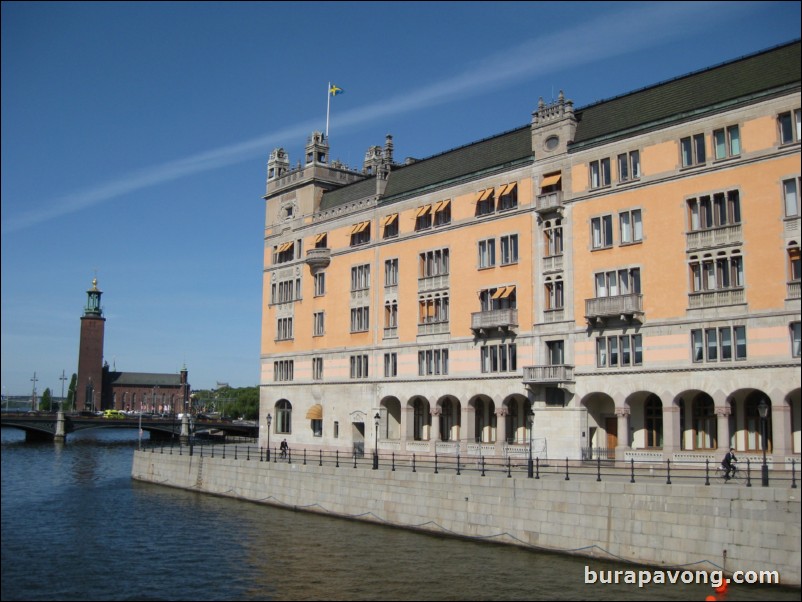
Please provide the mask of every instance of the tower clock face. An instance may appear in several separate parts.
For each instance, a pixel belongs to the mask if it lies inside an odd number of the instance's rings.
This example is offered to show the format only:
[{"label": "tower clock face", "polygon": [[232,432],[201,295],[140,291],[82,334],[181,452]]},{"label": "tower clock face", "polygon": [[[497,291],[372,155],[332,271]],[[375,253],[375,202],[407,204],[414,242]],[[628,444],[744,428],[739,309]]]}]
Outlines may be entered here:
[{"label": "tower clock face", "polygon": [[559,143],[559,136],[549,136],[545,141],[545,148],[548,150],[552,150],[556,149]]}]

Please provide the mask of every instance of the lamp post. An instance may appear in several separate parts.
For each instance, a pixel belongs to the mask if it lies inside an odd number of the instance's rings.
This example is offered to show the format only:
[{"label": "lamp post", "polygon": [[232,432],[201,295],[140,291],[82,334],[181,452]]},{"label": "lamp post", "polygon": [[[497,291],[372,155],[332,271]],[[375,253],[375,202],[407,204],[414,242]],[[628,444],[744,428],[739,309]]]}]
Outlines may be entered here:
[{"label": "lamp post", "polygon": [[534,475],[533,464],[532,447],[533,439],[532,437],[535,414],[533,410],[530,405],[530,407],[527,418],[528,418],[529,428],[529,441],[528,464],[528,472],[527,474],[528,478],[533,478]]},{"label": "lamp post", "polygon": [[762,431],[762,436],[763,462],[761,471],[762,487],[768,487],[769,483],[767,460],[766,454],[767,452],[767,419],[769,407],[765,399],[761,399],[761,400],[757,407],[761,421]]},{"label": "lamp post", "polygon": [[269,412],[266,418],[267,428],[267,461],[270,462],[270,433],[272,420],[272,416]]},{"label": "lamp post", "polygon": [[381,419],[381,415],[377,412],[375,416],[374,415],[375,431],[374,451],[373,460],[373,469],[376,470],[378,469],[378,432]]}]

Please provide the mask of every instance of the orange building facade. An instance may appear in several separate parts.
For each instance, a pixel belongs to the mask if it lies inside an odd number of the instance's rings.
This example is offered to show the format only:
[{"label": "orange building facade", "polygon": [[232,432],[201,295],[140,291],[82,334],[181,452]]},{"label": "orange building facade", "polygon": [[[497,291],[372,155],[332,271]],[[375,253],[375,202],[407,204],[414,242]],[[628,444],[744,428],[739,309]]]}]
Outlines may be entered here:
[{"label": "orange building facade", "polygon": [[394,161],[392,137],[368,150],[361,171],[330,161],[328,139],[318,131],[309,138],[303,163],[292,169],[284,148],[270,154],[267,179],[261,359],[261,417],[271,416],[271,429],[262,428],[261,446],[287,439],[290,447],[474,456],[535,456],[542,458],[608,458],[646,460],[719,460],[730,446],[757,461],[765,444],[773,467],[800,457],[800,45],[796,42],[579,109],[561,95],[555,103],[539,102],[527,126],[422,160]]}]

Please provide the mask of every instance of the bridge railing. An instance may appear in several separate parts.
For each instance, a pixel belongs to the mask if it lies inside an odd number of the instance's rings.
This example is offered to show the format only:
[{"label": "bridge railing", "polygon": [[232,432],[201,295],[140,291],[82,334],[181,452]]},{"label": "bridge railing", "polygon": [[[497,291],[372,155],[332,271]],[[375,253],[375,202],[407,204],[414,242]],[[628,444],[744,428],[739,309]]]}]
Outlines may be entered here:
[{"label": "bridge railing", "polygon": [[458,454],[424,454],[375,451],[362,455],[339,450],[307,449],[289,449],[284,452],[275,446],[270,449],[259,446],[256,439],[233,442],[190,441],[189,445],[178,440],[143,443],[143,449],[151,453],[189,455],[264,463],[267,470],[270,464],[296,464],[345,468],[487,476],[491,475],[522,478],[571,480],[575,479],[610,480],[633,483],[644,482],[672,484],[677,483],[704,485],[759,486],[765,483],[774,486],[796,488],[800,462],[792,457],[782,466],[773,466],[769,477],[761,463],[748,460],[738,463],[738,473],[734,479],[725,479],[717,462],[694,460],[681,461],[652,459],[616,461],[597,456],[592,460],[550,459],[518,457],[478,456],[463,457]]}]

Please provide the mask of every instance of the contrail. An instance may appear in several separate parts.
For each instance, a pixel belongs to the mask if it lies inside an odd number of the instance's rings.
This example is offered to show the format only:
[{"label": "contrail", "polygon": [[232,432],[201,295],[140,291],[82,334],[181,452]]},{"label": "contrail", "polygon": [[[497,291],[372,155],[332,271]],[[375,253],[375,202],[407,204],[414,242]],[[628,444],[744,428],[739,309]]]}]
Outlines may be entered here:
[{"label": "contrail", "polygon": [[[755,9],[757,2],[728,3],[724,14],[719,2],[652,3],[633,9],[628,8],[609,13],[588,22],[553,33],[545,34],[488,57],[460,73],[410,92],[341,113],[337,117],[337,128],[355,127],[391,115],[400,114],[496,91],[503,86],[559,70],[567,70],[582,65],[632,53],[676,37],[692,35],[696,31],[706,31],[712,19],[722,28],[724,20]],[[243,142],[222,147],[133,172],[107,183],[69,194],[28,212],[6,218],[1,225],[3,234],[18,231],[110,200],[127,193],[239,162],[260,154],[267,154],[272,147],[303,136],[320,127],[319,120],[311,120]]]}]

